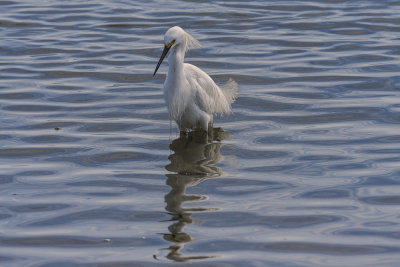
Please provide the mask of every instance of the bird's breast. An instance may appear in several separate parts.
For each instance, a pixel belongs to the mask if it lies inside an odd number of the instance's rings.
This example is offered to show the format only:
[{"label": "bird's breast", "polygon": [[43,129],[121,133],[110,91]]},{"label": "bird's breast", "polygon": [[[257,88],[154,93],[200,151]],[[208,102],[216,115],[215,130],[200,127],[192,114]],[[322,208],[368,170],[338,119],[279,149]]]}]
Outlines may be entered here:
[{"label": "bird's breast", "polygon": [[168,81],[167,79],[164,92],[164,96],[165,100],[171,119],[173,119],[176,121],[180,121],[183,115],[190,100],[190,96],[184,88],[184,84],[182,82]]}]

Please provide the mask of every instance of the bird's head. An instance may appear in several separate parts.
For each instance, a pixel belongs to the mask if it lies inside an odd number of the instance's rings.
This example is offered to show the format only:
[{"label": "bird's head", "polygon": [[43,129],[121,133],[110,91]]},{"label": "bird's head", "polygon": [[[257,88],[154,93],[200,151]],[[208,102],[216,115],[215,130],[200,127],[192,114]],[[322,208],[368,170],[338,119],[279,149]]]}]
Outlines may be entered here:
[{"label": "bird's head", "polygon": [[168,29],[164,37],[164,41],[165,47],[169,47],[169,48],[185,43],[185,36],[186,32],[180,27],[179,26],[175,26],[169,29]]},{"label": "bird's head", "polygon": [[186,51],[190,48],[195,47],[201,47],[200,43],[193,37],[189,34],[185,32],[182,28],[178,26],[175,26],[167,30],[164,37],[164,49],[159,60],[159,61],[153,74],[153,76],[155,75],[163,60],[167,54],[170,49],[177,46],[183,46],[185,51]]}]

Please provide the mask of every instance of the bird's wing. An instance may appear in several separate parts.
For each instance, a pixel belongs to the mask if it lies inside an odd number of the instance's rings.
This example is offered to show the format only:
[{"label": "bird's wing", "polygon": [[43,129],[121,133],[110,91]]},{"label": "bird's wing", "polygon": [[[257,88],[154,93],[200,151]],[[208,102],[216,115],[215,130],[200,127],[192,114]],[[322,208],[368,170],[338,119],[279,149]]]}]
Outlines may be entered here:
[{"label": "bird's wing", "polygon": [[201,110],[210,114],[219,113],[230,113],[231,109],[229,104],[226,98],[221,90],[215,83],[210,76],[203,71],[197,67],[191,64],[185,63],[185,76],[191,90],[193,90],[194,101]]}]

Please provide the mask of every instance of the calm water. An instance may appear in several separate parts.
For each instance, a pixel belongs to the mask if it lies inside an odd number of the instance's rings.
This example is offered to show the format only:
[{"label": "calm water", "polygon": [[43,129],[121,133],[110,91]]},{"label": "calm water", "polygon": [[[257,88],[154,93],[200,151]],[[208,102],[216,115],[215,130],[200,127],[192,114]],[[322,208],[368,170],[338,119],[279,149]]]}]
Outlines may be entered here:
[{"label": "calm water", "polygon": [[[120,266],[192,263],[197,266],[302,266],[399,266],[400,255],[400,1],[209,1],[14,1],[0,1],[0,266]],[[203,48],[190,51],[186,60],[202,68],[221,84],[232,78],[240,84],[240,96],[233,106],[234,115],[216,120],[212,143],[197,135],[179,139],[175,125],[170,123],[162,95],[162,85],[167,67],[165,62],[153,79],[152,74],[162,50],[164,33],[169,27],[179,25],[201,41]]]}]

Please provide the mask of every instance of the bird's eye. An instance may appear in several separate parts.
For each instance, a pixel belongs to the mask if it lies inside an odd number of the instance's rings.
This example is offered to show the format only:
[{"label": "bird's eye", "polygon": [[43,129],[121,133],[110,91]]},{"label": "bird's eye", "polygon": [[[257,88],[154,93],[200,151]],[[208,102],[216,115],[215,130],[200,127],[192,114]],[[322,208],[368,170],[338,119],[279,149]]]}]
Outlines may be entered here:
[{"label": "bird's eye", "polygon": [[169,48],[174,44],[176,40],[174,38],[174,40],[167,44],[166,46]]}]

